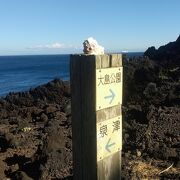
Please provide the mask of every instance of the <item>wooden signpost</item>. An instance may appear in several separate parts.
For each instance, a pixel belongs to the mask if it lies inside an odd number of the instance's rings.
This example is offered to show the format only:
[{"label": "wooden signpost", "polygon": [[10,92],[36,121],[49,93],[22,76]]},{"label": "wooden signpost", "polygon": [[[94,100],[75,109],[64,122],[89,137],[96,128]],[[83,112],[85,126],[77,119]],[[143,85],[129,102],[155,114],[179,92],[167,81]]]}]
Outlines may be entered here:
[{"label": "wooden signpost", "polygon": [[121,160],[122,138],[122,115],[121,111],[122,97],[122,79],[123,75],[122,60],[122,54],[112,54],[108,55],[104,55],[72,55],[70,61],[71,90],[72,96],[72,122],[73,144],[73,158],[74,168],[73,172],[75,180],[119,180],[121,176]]}]

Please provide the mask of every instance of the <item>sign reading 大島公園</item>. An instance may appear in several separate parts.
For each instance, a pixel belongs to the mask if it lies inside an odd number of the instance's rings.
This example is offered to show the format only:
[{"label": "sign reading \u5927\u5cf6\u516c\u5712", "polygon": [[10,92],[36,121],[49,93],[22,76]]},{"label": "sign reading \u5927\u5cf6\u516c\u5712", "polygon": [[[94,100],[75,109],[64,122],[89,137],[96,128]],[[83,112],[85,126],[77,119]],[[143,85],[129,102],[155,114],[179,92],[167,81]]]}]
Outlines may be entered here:
[{"label": "sign reading \u5927\u5cf6\u516c\u5712", "polygon": [[115,67],[113,68],[97,69],[96,72],[96,111],[113,106],[122,104],[122,67]]}]

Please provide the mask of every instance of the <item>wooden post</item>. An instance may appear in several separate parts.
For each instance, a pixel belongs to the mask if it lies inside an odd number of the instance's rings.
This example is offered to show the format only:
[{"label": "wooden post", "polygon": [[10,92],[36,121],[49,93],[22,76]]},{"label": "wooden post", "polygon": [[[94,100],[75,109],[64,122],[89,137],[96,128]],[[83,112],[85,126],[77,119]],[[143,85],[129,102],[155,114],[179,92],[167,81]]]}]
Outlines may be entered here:
[{"label": "wooden post", "polygon": [[121,163],[122,133],[122,116],[121,112],[122,96],[122,55],[118,54],[112,54],[110,55],[71,55],[70,62],[70,75],[72,99],[72,122],[73,144],[73,160],[74,168],[73,172],[75,180],[119,180],[121,175],[120,167]]}]

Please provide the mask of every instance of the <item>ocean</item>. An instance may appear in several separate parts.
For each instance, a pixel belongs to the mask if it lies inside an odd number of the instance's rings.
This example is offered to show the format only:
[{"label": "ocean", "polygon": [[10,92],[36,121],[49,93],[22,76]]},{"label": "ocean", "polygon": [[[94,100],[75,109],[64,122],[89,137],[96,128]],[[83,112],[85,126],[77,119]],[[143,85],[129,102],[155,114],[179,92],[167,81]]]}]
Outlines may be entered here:
[{"label": "ocean", "polygon": [[[70,56],[68,55],[28,55],[24,56],[0,56],[0,96],[4,96],[8,94],[9,92],[13,92],[26,91],[37,86],[48,82],[54,79],[55,78],[59,78],[63,80],[69,80],[69,62]],[[138,56],[143,54],[141,53],[130,53],[127,55],[132,56]]]}]

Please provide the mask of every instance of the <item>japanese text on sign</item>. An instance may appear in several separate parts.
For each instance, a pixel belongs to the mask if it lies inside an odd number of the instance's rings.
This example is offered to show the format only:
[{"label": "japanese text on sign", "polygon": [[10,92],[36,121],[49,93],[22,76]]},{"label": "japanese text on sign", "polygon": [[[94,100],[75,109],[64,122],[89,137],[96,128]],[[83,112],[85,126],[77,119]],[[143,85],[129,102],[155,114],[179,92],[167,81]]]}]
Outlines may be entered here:
[{"label": "japanese text on sign", "polygon": [[[98,86],[103,85],[116,83],[120,83],[121,81],[121,72],[116,72],[118,73],[106,74],[103,76],[100,74],[100,77],[98,77]],[[98,71],[101,72],[101,71],[102,70]]]},{"label": "japanese text on sign", "polygon": [[122,142],[121,138],[122,132],[122,118],[123,117],[119,116],[99,123],[97,123],[97,161],[98,161],[116,152],[121,150],[121,146],[122,146],[121,142]]},{"label": "japanese text on sign", "polygon": [[122,104],[122,67],[115,67],[115,68],[97,69],[96,72],[96,110],[98,110],[110,107],[117,105]]}]

